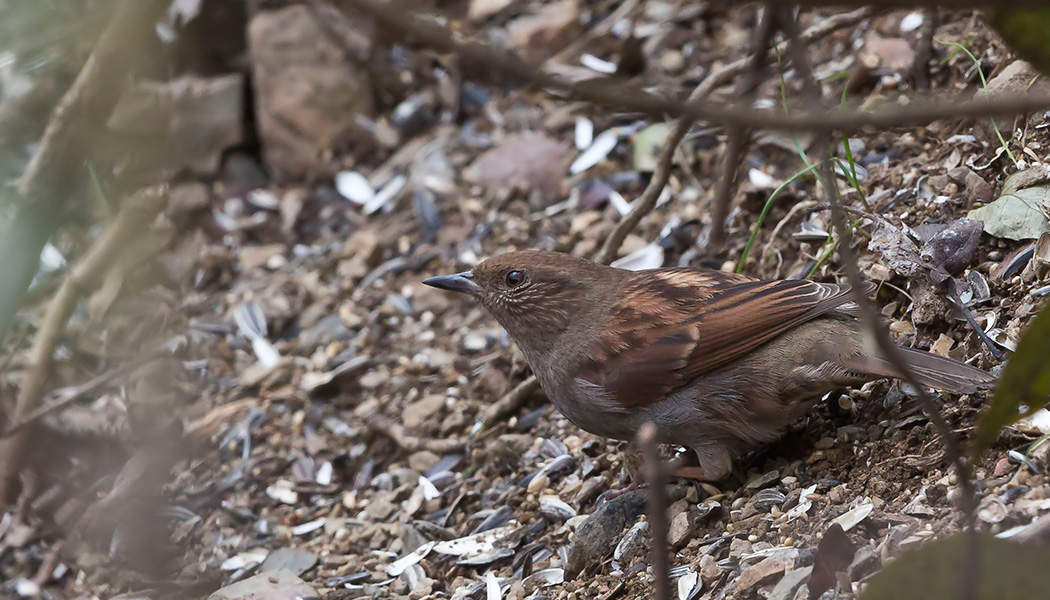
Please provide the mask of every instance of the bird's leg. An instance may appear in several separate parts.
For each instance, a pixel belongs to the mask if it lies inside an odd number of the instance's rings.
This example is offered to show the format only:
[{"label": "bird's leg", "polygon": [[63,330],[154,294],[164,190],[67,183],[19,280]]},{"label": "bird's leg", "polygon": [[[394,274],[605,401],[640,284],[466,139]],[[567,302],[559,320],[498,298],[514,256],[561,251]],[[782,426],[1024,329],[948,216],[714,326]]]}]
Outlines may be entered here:
[{"label": "bird's leg", "polygon": [[624,457],[625,467],[628,473],[628,477],[629,483],[624,487],[608,490],[600,495],[595,503],[599,504],[611,500],[621,495],[641,488],[644,483],[644,477],[641,470],[641,463],[640,458],[636,452],[630,451],[624,453]]}]

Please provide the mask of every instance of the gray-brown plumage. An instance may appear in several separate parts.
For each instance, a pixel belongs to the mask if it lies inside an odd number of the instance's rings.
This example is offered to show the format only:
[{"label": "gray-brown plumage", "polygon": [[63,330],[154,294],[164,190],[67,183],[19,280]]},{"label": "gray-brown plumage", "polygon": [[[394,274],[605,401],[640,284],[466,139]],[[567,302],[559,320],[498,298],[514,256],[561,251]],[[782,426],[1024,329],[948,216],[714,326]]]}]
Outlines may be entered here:
[{"label": "gray-brown plumage", "polygon": [[[518,344],[551,402],[572,422],[588,432],[630,441],[645,421],[656,423],[662,442],[690,447],[696,452],[705,479],[718,480],[730,472],[733,455],[771,440],[825,392],[899,374],[888,362],[867,352],[849,286],[792,280],[762,281],[736,274],[700,269],[668,268],[633,272],[612,268],[561,253],[524,250],[501,255],[482,262],[469,272],[427,279],[428,285],[475,295]],[[950,359],[901,348],[918,380],[925,385],[954,393],[972,393],[995,383],[991,374]]]}]

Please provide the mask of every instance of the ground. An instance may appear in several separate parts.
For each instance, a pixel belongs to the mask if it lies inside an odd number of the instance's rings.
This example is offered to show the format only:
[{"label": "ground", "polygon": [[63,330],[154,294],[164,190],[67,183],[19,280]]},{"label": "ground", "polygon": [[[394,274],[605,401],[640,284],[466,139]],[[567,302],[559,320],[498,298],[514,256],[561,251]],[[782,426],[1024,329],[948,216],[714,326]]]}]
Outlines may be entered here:
[{"label": "ground", "polygon": [[[59,597],[103,597],[165,581],[207,580],[198,595],[264,570],[288,566],[325,597],[481,597],[490,571],[508,598],[645,598],[654,586],[647,539],[634,524],[646,520],[636,495],[617,498],[626,513],[611,516],[611,538],[583,525],[604,491],[627,484],[634,449],[582,432],[550,407],[540,391],[495,423],[482,425],[488,410],[530,373],[524,359],[498,325],[471,300],[425,287],[422,278],[468,269],[480,259],[513,249],[543,247],[591,257],[622,217],[609,189],[629,201],[640,195],[652,172],[646,163],[667,134],[646,129],[659,121],[559,101],[534,91],[499,91],[478,85],[462,92],[463,115],[454,125],[428,122],[405,153],[391,147],[342,166],[341,172],[407,174],[406,189],[371,214],[345,197],[349,183],[274,184],[243,198],[223,180],[208,185],[208,208],[185,217],[193,226],[167,254],[185,276],[165,292],[120,301],[118,307],[160,305],[167,316],[162,335],[178,338],[179,387],[162,409],[185,423],[196,447],[177,465],[152,511],[166,514],[164,574],[147,577],[124,566],[135,546],[78,544],[44,588]],[[671,565],[680,598],[806,598],[808,584],[841,598],[852,598],[881,566],[933,539],[959,531],[959,482],[933,425],[899,383],[883,381],[831,394],[776,442],[738,459],[730,479],[702,484],[680,481],[670,493]],[[884,222],[913,231],[918,244],[996,196],[1009,174],[1042,167],[1048,142],[1042,115],[999,125],[1016,164],[986,122],[951,121],[911,129],[850,131],[835,153],[851,173],[845,143],[860,174],[839,180],[845,202],[869,215],[858,220],[860,266],[880,287],[875,299],[897,343],[953,356],[990,371],[1002,364],[947,301],[943,290],[867,244]],[[735,269],[772,191],[806,167],[797,150],[811,147],[812,136],[759,131],[743,162],[722,252],[707,252],[711,205],[725,141],[724,129],[697,124],[678,155],[666,198],[629,237],[622,249],[662,264]],[[864,99],[916,93],[911,60],[921,32],[908,21],[930,15],[900,10],[845,28],[810,46],[811,57],[828,95]],[[822,233],[831,230],[820,186],[806,173],[777,194],[742,267],[748,275],[842,281],[841,258]],[[980,528],[997,534],[1050,512],[1045,443],[1023,459],[1039,432],[1039,426],[1008,430],[976,467]],[[683,85],[746,53],[754,12],[735,9],[720,15],[684,15],[646,59],[657,85]],[[969,288],[973,313],[1005,349],[1042,304],[1032,293],[1044,273],[1002,275],[1003,266],[1027,243],[983,234],[957,278],[988,280],[989,298]],[[1008,51],[973,13],[945,14],[935,39],[965,45],[990,79],[1012,61]],[[933,91],[979,90],[981,80],[968,54],[937,42],[930,65]],[[955,433],[967,440],[988,394],[935,397]],[[616,148],[581,166],[576,143],[589,122],[596,134],[622,127]],[[10,578],[32,575],[55,538],[40,532],[23,561],[4,566]],[[572,546],[582,534],[598,536],[578,578],[560,582]],[[501,537],[466,541],[475,553],[439,545],[417,561],[399,560],[425,544],[468,536],[480,527]],[[759,95],[773,102],[799,94],[798,76],[790,71],[759,86]],[[256,309],[265,325],[260,332],[281,355],[270,367],[243,324]],[[588,51],[614,61],[619,49],[608,39]],[[829,555],[843,562],[816,583]],[[804,13],[803,28],[826,17]],[[827,533],[837,522],[846,536]]]}]

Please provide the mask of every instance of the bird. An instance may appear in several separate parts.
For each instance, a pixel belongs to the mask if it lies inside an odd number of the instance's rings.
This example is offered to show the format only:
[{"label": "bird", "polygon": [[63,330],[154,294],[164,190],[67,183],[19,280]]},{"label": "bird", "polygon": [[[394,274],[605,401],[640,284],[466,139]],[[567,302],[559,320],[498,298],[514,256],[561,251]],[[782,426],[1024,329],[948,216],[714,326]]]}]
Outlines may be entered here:
[{"label": "bird", "polygon": [[[597,436],[632,441],[645,422],[655,424],[658,442],[692,449],[699,465],[683,469],[690,478],[715,482],[727,477],[737,456],[774,440],[828,392],[884,378],[902,378],[902,374],[875,350],[860,319],[856,291],[845,285],[799,280],[764,280],[712,269],[675,267],[633,271],[603,265],[570,254],[540,250],[520,250],[489,257],[468,271],[426,278],[425,285],[473,296],[513,338],[552,404],[574,425]],[[952,393],[971,394],[993,386],[997,378],[981,369],[941,356],[903,347],[899,348],[918,384]]]}]

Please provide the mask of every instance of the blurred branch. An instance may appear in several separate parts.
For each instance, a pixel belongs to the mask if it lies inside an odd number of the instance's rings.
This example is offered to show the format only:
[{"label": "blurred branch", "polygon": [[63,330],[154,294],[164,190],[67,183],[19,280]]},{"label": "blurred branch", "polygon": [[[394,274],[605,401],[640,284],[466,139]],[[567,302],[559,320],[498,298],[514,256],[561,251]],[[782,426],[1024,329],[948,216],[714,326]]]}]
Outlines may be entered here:
[{"label": "blurred branch", "polygon": [[[649,183],[630,211],[605,241],[595,261],[609,265],[616,257],[623,242],[629,234],[648,213],[652,211],[669,179],[675,151],[696,120],[685,116],[677,122],[666,140],[658,158],[657,166]],[[697,102],[706,98],[718,88],[745,72],[751,64],[751,58],[743,58],[728,64],[713,72],[698,85],[689,96],[688,103]],[[872,14],[872,9],[862,8],[857,10],[827,18],[802,33],[799,38],[804,44],[812,43],[842,28],[858,23]]]},{"label": "blurred branch", "polygon": [[0,269],[0,338],[6,332],[31,281],[38,269],[40,253],[57,226],[81,171],[90,141],[89,131],[108,118],[120,95],[130,66],[142,53],[137,51],[153,31],[153,25],[170,3],[159,0],[124,0],[72,85],[55,108],[38,148],[17,185],[21,203],[0,238],[0,256],[4,257],[5,268]]},{"label": "blurred branch", "polygon": [[1050,109],[1050,96],[1043,94],[1026,94],[974,100],[964,93],[925,98],[910,98],[907,104],[890,103],[874,110],[864,110],[857,107],[835,107],[803,106],[789,114],[752,108],[750,102],[744,101],[733,104],[695,99],[683,102],[651,92],[634,83],[615,77],[599,78],[578,82],[557,74],[534,69],[513,54],[476,39],[469,39],[457,32],[453,33],[433,16],[424,16],[396,1],[366,0],[344,0],[375,19],[383,26],[402,35],[406,43],[413,43],[456,55],[467,64],[478,66],[490,74],[562,92],[568,97],[618,109],[644,113],[656,117],[683,117],[751,128],[783,130],[853,129],[866,126],[885,128],[922,124],[951,118],[1004,117]]},{"label": "blurred branch", "polygon": [[405,451],[412,453],[425,450],[438,454],[443,454],[460,451],[466,448],[468,442],[462,438],[443,439],[421,438],[407,434],[402,425],[386,417],[375,415],[368,420],[368,427],[373,431],[384,435],[389,438]]},{"label": "blurred branch", "polygon": [[[141,191],[129,198],[114,222],[77,264],[63,282],[50,304],[33,343],[12,419],[16,423],[27,421],[38,409],[50,377],[52,358],[62,336],[67,322],[79,300],[93,290],[106,272],[119,258],[130,241],[149,232],[149,225],[167,203],[167,186],[155,186]],[[10,504],[16,497],[18,477],[24,461],[26,447],[32,432],[32,428],[25,428],[0,441],[0,504]]]},{"label": "blurred branch", "polygon": [[[711,217],[711,231],[708,244],[708,253],[712,254],[720,250],[725,240],[725,221],[728,215],[732,194],[736,187],[736,182],[739,172],[739,164],[750,143],[750,131],[739,125],[730,125],[727,131],[727,139],[720,179],[718,179]],[[768,2],[763,9],[755,42],[745,75],[739,80],[734,95],[738,97],[750,97],[760,81],[761,74],[767,63],[770,44],[777,30],[778,14],[779,10],[774,2]]]},{"label": "blurred branch", "polygon": [[489,407],[482,422],[482,428],[487,429],[520,409],[526,401],[530,397],[540,388],[536,376],[529,376],[497,402]]},{"label": "blurred branch", "polygon": [[654,583],[654,599],[659,600],[672,600],[668,554],[670,550],[668,539],[667,499],[665,489],[667,475],[665,467],[660,456],[656,426],[650,422],[645,422],[638,433],[637,440],[643,454],[645,474],[645,479],[648,483],[648,512],[651,537],[651,559]]}]

